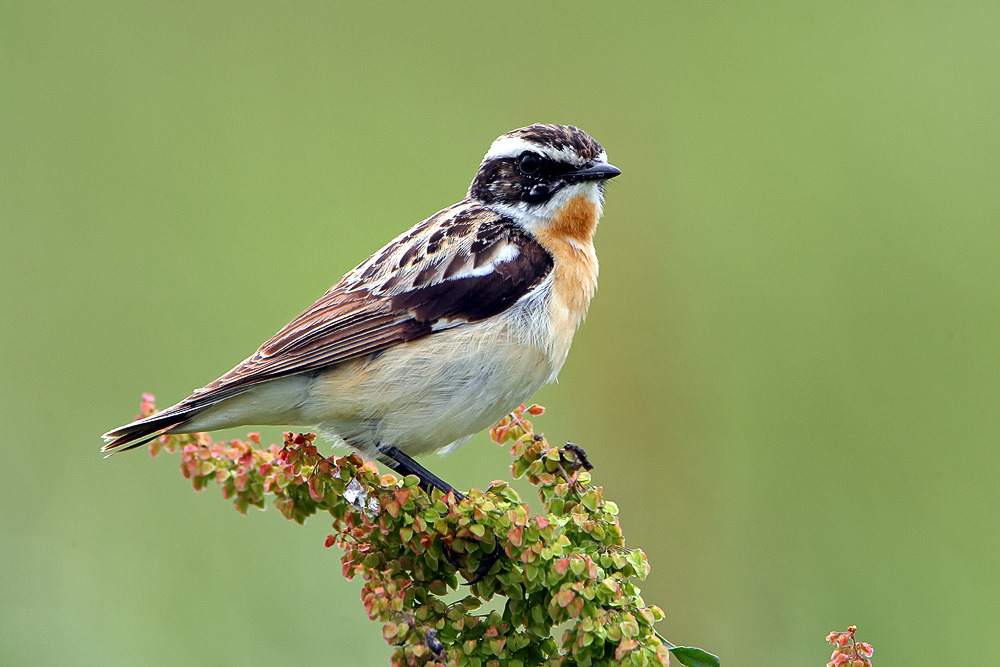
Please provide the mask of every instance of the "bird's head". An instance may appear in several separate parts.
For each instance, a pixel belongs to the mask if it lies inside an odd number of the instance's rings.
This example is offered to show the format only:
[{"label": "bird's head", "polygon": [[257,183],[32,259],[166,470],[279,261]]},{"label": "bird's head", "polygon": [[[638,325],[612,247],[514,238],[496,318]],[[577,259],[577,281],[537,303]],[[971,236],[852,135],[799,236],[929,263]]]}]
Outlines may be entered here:
[{"label": "bird's head", "polygon": [[599,143],[582,130],[572,126],[537,124],[506,133],[494,141],[484,158],[469,191],[469,197],[530,227],[547,224],[554,219],[567,203],[582,195],[599,207],[602,203],[604,185],[607,180],[621,174],[620,170],[607,162],[607,155]]}]

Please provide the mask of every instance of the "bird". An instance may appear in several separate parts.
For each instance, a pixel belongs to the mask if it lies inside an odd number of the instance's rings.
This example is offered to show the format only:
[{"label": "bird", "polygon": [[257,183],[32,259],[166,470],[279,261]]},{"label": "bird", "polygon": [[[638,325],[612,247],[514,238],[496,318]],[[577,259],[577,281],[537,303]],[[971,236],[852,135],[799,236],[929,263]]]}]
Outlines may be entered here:
[{"label": "bird", "polygon": [[423,489],[455,490],[412,458],[434,451],[450,452],[494,424],[558,375],[597,287],[598,261],[592,239],[603,211],[605,183],[620,174],[598,142],[574,125],[536,124],[505,133],[492,142],[464,199],[416,224],[346,274],[317,301],[237,366],[173,406],[105,433],[102,451],[114,453],[135,448],[165,434],[201,432],[246,425],[305,426],[404,475],[416,474]]}]

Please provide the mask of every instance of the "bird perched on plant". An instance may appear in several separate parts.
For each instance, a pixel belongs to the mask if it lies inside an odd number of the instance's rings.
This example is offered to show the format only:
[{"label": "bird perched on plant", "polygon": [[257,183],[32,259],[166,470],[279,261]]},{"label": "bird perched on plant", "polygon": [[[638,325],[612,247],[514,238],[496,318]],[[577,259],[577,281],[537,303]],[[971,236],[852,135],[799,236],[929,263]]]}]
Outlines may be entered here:
[{"label": "bird perched on plant", "polygon": [[345,275],[325,295],[232,370],[166,410],[107,432],[103,452],[135,448],[163,434],[207,431],[243,425],[289,425],[309,427],[381,461],[402,474],[417,474],[425,488],[436,487],[447,493],[452,488],[410,458],[436,450],[452,451],[504,416],[559,373],[597,285],[598,263],[592,240],[602,209],[605,181],[622,173],[609,163],[600,144],[578,128],[558,125],[533,125],[501,135],[487,152],[465,198],[411,228]]}]

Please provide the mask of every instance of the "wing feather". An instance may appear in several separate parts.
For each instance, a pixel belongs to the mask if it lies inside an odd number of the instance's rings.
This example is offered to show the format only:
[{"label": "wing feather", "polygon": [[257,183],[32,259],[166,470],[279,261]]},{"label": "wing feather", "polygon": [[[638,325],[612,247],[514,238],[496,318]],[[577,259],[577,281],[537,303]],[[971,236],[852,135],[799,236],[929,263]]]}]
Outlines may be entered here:
[{"label": "wing feather", "polygon": [[[494,212],[469,202],[444,210],[393,241],[348,274],[313,305],[289,323],[252,356],[175,407],[191,410],[214,404],[257,384],[283,376],[313,371],[432,335],[435,331],[485,319],[502,313],[538,285],[552,269],[553,258],[518,225]],[[447,327],[434,325],[445,319]]]}]

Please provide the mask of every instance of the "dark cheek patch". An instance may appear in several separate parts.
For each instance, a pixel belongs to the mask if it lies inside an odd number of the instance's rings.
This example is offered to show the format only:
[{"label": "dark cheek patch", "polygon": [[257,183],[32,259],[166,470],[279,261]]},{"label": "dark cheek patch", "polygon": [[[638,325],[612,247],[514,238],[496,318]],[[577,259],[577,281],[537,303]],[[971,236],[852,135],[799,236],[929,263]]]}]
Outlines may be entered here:
[{"label": "dark cheek patch", "polygon": [[513,158],[505,158],[492,161],[482,166],[470,188],[470,195],[481,202],[488,203],[496,201],[507,201],[516,199],[522,188],[522,182],[525,177],[518,171]]},{"label": "dark cheek patch", "polygon": [[[526,202],[532,205],[544,203],[565,185],[562,176],[572,170],[574,166],[544,158],[540,167],[528,175],[521,173],[518,164],[519,157],[493,159],[482,165],[469,190],[470,197],[484,203],[511,203]],[[539,146],[572,151],[583,163],[594,162],[603,152],[601,145],[586,133],[573,126],[551,125],[534,125],[507,133],[504,137],[519,137]]]}]

